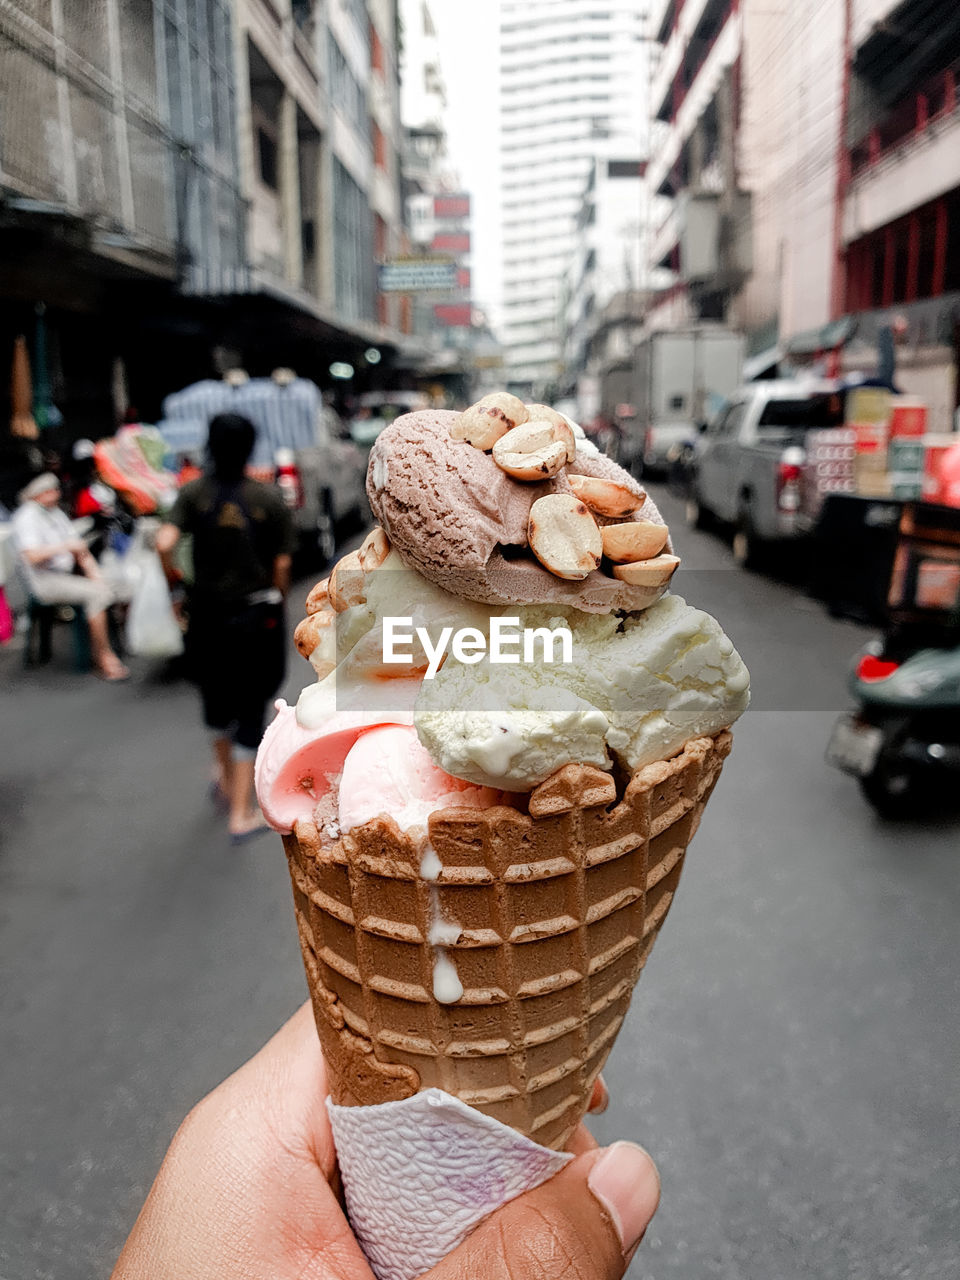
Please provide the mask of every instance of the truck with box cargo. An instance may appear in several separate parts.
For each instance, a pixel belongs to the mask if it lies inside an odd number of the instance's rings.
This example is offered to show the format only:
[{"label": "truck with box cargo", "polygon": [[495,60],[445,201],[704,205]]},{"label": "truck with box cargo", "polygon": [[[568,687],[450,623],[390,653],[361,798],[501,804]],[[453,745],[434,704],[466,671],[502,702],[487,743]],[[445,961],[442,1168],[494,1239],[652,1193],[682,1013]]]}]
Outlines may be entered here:
[{"label": "truck with box cargo", "polygon": [[695,438],[701,425],[713,415],[740,384],[744,352],[744,336],[721,325],[699,324],[680,329],[647,333],[635,351],[635,400],[637,411],[621,450],[621,461],[648,476],[664,475],[682,445]]}]

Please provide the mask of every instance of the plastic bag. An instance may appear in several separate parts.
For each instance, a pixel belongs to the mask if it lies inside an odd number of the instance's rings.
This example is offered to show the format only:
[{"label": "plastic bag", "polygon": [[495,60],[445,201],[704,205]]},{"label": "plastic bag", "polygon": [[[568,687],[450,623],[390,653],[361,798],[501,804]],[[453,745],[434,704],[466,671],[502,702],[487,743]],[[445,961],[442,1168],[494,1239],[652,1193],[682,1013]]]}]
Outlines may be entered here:
[{"label": "plastic bag", "polygon": [[135,655],[158,659],[172,658],[181,655],[184,647],[182,633],[173,612],[170,595],[159,557],[155,552],[144,556],[140,564],[141,571],[127,617],[125,639],[127,651]]}]

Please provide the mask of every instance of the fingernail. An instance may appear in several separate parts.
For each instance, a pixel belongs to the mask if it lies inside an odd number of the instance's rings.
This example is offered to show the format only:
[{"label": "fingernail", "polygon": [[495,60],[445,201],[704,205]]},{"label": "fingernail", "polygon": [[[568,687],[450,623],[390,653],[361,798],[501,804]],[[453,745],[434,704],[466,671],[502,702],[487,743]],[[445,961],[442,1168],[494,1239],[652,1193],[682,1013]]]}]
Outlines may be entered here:
[{"label": "fingernail", "polygon": [[642,1147],[632,1143],[621,1141],[612,1145],[594,1165],[588,1177],[588,1187],[610,1217],[619,1238],[625,1256],[637,1246],[656,1210],[660,1195],[660,1179],[652,1159]]},{"label": "fingernail", "polygon": [[587,1111],[591,1114],[596,1115],[604,1113],[609,1105],[609,1093],[607,1089],[602,1075],[597,1077],[593,1087],[590,1104]]}]

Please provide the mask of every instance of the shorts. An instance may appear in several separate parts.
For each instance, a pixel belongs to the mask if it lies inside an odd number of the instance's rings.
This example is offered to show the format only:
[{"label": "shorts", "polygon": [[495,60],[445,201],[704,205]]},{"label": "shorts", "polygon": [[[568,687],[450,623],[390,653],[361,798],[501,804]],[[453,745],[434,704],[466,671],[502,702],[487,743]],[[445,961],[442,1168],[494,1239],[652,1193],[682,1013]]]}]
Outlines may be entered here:
[{"label": "shorts", "polygon": [[264,732],[268,701],[276,694],[284,678],[286,662],[286,638],[282,605],[257,604],[229,613],[216,613],[193,609],[187,640],[188,660],[201,695],[205,725],[224,736],[229,736],[236,745],[250,751],[256,751]]},{"label": "shorts", "polygon": [[34,598],[41,604],[83,606],[88,618],[104,611],[114,602],[115,596],[110,586],[103,580],[69,573],[34,568],[30,574],[29,589]]}]

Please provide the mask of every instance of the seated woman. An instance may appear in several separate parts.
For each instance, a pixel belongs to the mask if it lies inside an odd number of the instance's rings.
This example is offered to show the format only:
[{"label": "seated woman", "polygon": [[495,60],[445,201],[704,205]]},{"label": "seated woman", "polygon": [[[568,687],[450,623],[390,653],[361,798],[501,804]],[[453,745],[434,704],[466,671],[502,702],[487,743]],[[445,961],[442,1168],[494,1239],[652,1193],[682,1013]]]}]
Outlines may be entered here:
[{"label": "seated woman", "polygon": [[90,632],[93,660],[100,677],[110,681],[125,680],[130,673],[110,646],[106,611],[114,599],[112,589],[101,579],[97,563],[84,542],[76,537],[69,519],[59,507],[60,483],[56,476],[49,472],[36,477],[20,493],[20,504],[12,519],[14,541],[21,563],[27,587],[34,599],[43,604],[66,604],[84,607]]}]

